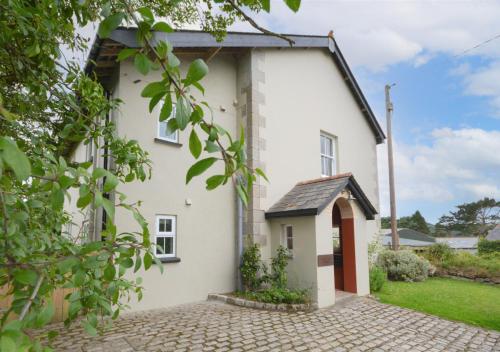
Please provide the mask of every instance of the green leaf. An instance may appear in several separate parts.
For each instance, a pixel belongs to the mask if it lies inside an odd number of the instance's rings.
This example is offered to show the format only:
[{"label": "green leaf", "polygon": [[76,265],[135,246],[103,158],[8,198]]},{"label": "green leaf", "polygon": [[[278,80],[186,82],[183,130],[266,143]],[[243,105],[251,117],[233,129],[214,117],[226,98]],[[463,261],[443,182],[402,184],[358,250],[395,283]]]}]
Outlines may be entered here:
[{"label": "green leaf", "polygon": [[268,182],[269,182],[268,178],[267,177],[263,171],[264,170],[259,169],[261,168],[256,168],[255,171],[257,174],[263,178]]},{"label": "green leaf", "polygon": [[82,321],[82,323],[85,330],[89,335],[93,336],[97,336],[97,332],[96,328],[91,325],[87,320]]},{"label": "green leaf", "polygon": [[114,175],[110,173],[107,174],[103,187],[103,191],[105,192],[109,192],[115,189],[119,182],[118,178]]},{"label": "green leaf", "polygon": [[203,95],[205,94],[205,90],[203,86],[198,82],[192,82],[191,84],[199,90]]},{"label": "green leaf", "polygon": [[152,82],[145,86],[141,93],[142,98],[143,97],[153,97],[158,95],[162,93],[165,94],[167,91],[166,83],[162,81],[158,81],[156,82]]},{"label": "green leaf", "polygon": [[35,326],[36,328],[40,328],[46,325],[46,324],[50,323],[55,312],[55,310],[52,302],[50,300],[49,303],[43,308],[41,312],[37,314],[35,322]]},{"label": "green leaf", "polygon": [[161,122],[166,120],[171,116],[173,108],[173,106],[170,93],[169,95],[168,93],[165,97],[162,107],[160,111],[159,121]]},{"label": "green leaf", "polygon": [[111,33],[114,30],[118,27],[124,18],[124,14],[122,13],[116,13],[114,14],[109,16],[103,20],[100,24],[98,29],[98,33],[99,37],[104,38],[108,38]]},{"label": "green leaf", "polygon": [[127,48],[121,50],[117,57],[117,60],[115,60],[119,62],[125,60],[131,56],[136,54],[137,53],[137,49]]},{"label": "green leaf", "polygon": [[169,119],[167,125],[167,134],[171,134],[178,130],[179,128],[177,122],[177,120],[173,119]]},{"label": "green leaf", "polygon": [[193,112],[191,113],[190,120],[193,124],[199,123],[202,120],[203,116],[203,112],[202,108],[198,105],[195,105]]},{"label": "green leaf", "polygon": [[144,254],[143,260],[145,269],[147,270],[151,267],[153,260],[151,254],[148,252]]},{"label": "green leaf", "polygon": [[2,335],[0,338],[0,351],[5,352],[16,352],[18,351],[16,343],[12,338],[6,335]]},{"label": "green leaf", "polygon": [[284,0],[286,4],[292,11],[297,12],[299,10],[301,2],[301,0]]},{"label": "green leaf", "polygon": [[166,93],[159,93],[159,94],[151,98],[150,102],[149,103],[149,111],[151,114],[157,104],[159,103],[165,94]]},{"label": "green leaf", "polygon": [[90,242],[85,244],[82,248],[80,252],[83,255],[91,253],[99,250],[103,247],[104,243],[105,242],[97,241],[95,242]]},{"label": "green leaf", "polygon": [[191,152],[192,155],[197,159],[198,159],[201,153],[202,149],[202,144],[196,132],[193,128],[190,134],[189,141],[189,148]]},{"label": "green leaf", "polygon": [[97,167],[99,168],[95,168],[92,173],[92,178],[96,180],[97,179],[101,178],[107,175],[108,173],[108,171],[103,168]]},{"label": "green leaf", "polygon": [[216,188],[220,185],[226,180],[226,176],[224,175],[215,175],[213,176],[212,176],[206,180],[206,189],[208,190],[212,190]]},{"label": "green leaf", "polygon": [[150,71],[151,67],[151,62],[147,57],[147,56],[142,53],[138,53],[135,57],[134,61],[134,65],[135,67],[141,74],[146,75]]},{"label": "green leaf", "polygon": [[86,275],[86,273],[82,270],[80,270],[76,272],[76,273],[73,277],[73,284],[77,287],[79,287],[83,285],[85,281]]},{"label": "green leaf", "polygon": [[190,64],[187,75],[186,74],[185,84],[188,85],[192,83],[193,82],[197,82],[203,78],[208,72],[208,67],[205,62],[201,59],[196,59]]},{"label": "green leaf", "polygon": [[14,280],[18,282],[25,285],[35,285],[37,281],[38,276],[36,272],[31,270],[25,269],[19,269],[15,271],[14,272]]},{"label": "green leaf", "polygon": [[145,20],[152,22],[154,21],[154,16],[152,10],[148,7],[145,6],[145,7],[140,8],[137,10],[142,16]]},{"label": "green leaf", "polygon": [[174,55],[171,51],[168,51],[167,54],[167,63],[169,67],[174,68],[180,65],[180,60],[176,57],[178,56]]},{"label": "green leaf", "polygon": [[4,137],[0,137],[0,150],[2,150],[1,157],[6,164],[12,169],[15,174],[17,179],[21,181],[27,179],[31,172],[31,167],[30,162],[25,153],[20,150],[15,142],[10,139]]},{"label": "green leaf", "polygon": [[108,215],[110,219],[113,219],[114,217],[115,210],[115,206],[113,202],[108,199],[104,198],[102,200],[102,205]]},{"label": "green leaf", "polygon": [[61,209],[63,207],[64,203],[64,192],[62,189],[58,188],[53,188],[51,195],[51,203],[52,209],[57,210]]},{"label": "green leaf", "polygon": [[59,183],[61,187],[61,188],[66,189],[73,185],[75,181],[75,179],[71,177],[64,175],[63,175],[59,177]]},{"label": "green leaf", "polygon": [[108,264],[104,270],[104,278],[108,281],[112,281],[115,277],[116,273],[116,269],[114,265],[110,263],[111,264]]},{"label": "green leaf", "polygon": [[126,257],[120,261],[120,266],[124,267],[125,268],[131,268],[134,264],[133,259],[128,257]]},{"label": "green leaf", "polygon": [[190,182],[192,178],[201,174],[214,164],[218,159],[213,157],[203,159],[197,162],[193,165],[190,168],[187,173],[186,178],[186,185]]},{"label": "green leaf", "polygon": [[269,13],[270,11],[270,0],[261,0],[262,7],[265,11]]},{"label": "green leaf", "polygon": [[208,153],[212,153],[220,151],[220,150],[219,146],[215,143],[211,141],[206,141],[206,144],[205,149]]},{"label": "green leaf", "polygon": [[77,202],[77,207],[81,209],[85,207],[90,203],[92,199],[92,194],[90,193],[88,193],[84,196],[79,198]]},{"label": "green leaf", "polygon": [[180,130],[184,130],[189,122],[190,114],[190,109],[188,104],[185,98],[184,97],[180,97],[177,101],[175,112],[175,118],[177,122],[177,124]]},{"label": "green leaf", "polygon": [[161,21],[154,24],[152,28],[155,31],[159,31],[167,33],[170,33],[174,31],[172,27],[165,22]]},{"label": "green leaf", "polygon": [[103,202],[103,198],[104,199],[101,192],[97,191],[95,193],[94,199],[94,203],[95,207],[99,207],[102,206]]},{"label": "green leaf", "polygon": [[237,192],[244,205],[247,206],[248,202],[248,197],[246,192],[242,186],[241,184],[237,184],[236,188],[237,190]]},{"label": "green leaf", "polygon": [[140,256],[136,256],[134,268],[134,273],[135,273],[140,269],[142,261],[141,260]]},{"label": "green leaf", "polygon": [[64,274],[72,270],[72,268],[80,263],[80,261],[75,257],[70,257],[58,263],[57,267],[58,267],[60,273],[63,274]]}]

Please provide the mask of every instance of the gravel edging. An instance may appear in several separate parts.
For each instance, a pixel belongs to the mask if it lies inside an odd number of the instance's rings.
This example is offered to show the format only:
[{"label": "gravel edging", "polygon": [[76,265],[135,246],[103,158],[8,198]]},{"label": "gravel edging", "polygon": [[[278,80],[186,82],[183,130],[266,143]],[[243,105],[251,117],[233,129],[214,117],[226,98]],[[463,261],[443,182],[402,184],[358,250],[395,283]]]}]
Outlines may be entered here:
[{"label": "gravel edging", "polygon": [[318,308],[316,303],[306,304],[280,304],[266,303],[254,301],[232,296],[220,294],[208,294],[208,300],[214,301],[218,301],[229,304],[244,307],[256,309],[275,311],[293,312],[297,312],[301,311],[306,312],[317,310]]}]

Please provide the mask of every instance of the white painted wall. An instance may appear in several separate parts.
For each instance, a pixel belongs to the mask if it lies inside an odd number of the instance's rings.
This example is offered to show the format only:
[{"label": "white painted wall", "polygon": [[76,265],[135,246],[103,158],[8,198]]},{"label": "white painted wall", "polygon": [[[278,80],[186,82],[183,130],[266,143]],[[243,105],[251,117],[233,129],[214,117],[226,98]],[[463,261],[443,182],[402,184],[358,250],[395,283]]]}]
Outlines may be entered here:
[{"label": "white painted wall", "polygon": [[[261,129],[260,136],[266,140],[266,148],[260,152],[261,159],[265,166],[269,182],[266,186],[266,197],[260,201],[264,209],[268,209],[294,186],[297,182],[321,177],[320,150],[320,133],[325,132],[337,138],[337,167],[338,173],[352,172],[354,176],[373,205],[379,209],[376,143],[375,136],[327,50],[307,49],[266,49],[261,66],[265,73],[265,82],[259,84],[257,89],[265,95],[265,103],[261,107],[260,112],[266,119],[265,128]],[[367,256],[367,244],[379,232],[378,221],[362,221],[360,216],[356,216],[355,228],[359,229],[356,235],[356,253],[360,262],[358,277],[359,293],[363,294],[368,286],[367,267],[365,263]],[[324,274],[325,279],[330,274]],[[270,233],[269,227],[265,230]]]},{"label": "white painted wall", "polygon": [[[317,255],[333,255],[332,228],[332,215],[333,201],[319,215],[315,217],[316,227],[316,245]],[[334,265],[330,266],[317,267],[318,287],[318,307],[322,308],[334,304],[335,302]]]},{"label": "white painted wall", "polygon": [[[235,192],[230,185],[211,192],[205,190],[204,177],[194,179],[190,185],[185,186],[185,173],[194,161],[188,150],[188,130],[180,133],[180,147],[156,143],[157,117],[148,113],[148,100],[139,96],[144,85],[160,77],[158,72],[145,77],[137,73],[129,61],[121,64],[118,82],[113,94],[125,102],[114,116],[120,136],[136,140],[148,151],[153,162],[153,177],[146,182],[121,185],[119,190],[127,194],[129,202],[143,200],[142,213],[150,224],[150,232],[154,234],[155,215],[177,215],[177,255],[182,262],[163,264],[165,272],[162,276],[155,267],[147,272],[140,272],[145,289],[143,302],[131,302],[134,310],[163,307],[205,299],[208,292],[227,292],[236,289],[236,253]],[[337,172],[352,172],[373,204],[378,208],[377,171],[375,137],[327,51],[294,49],[259,49],[265,56],[258,65],[265,73],[265,79],[254,87],[264,94],[265,102],[258,112],[266,117],[265,127],[261,129],[261,138],[265,139],[265,149],[259,152],[270,181],[261,202],[263,209],[267,209],[300,181],[320,177],[320,131],[337,136],[338,149]],[[286,221],[295,224],[297,237],[296,248],[299,252],[289,265],[291,286],[312,287],[313,294],[323,307],[334,302],[333,267],[317,268],[317,254],[325,254],[333,249],[327,247],[326,238],[316,236],[327,229],[327,215],[318,217],[291,218]],[[210,73],[202,82],[206,90],[205,100],[214,108],[216,121],[233,134],[237,133],[237,110],[232,104],[239,95],[238,86],[237,61],[233,56],[220,54],[209,63]],[[366,253],[366,243],[369,236],[377,231],[376,221],[364,222],[354,225],[364,229],[364,236],[357,236],[356,253]],[[118,209],[116,215],[117,228],[122,231],[133,231],[139,229],[131,216]],[[280,232],[281,220],[264,224],[265,231],[270,238],[264,252],[269,260],[275,238],[270,236]],[[359,256],[358,291],[363,293],[368,283],[363,256]],[[192,57],[182,57],[184,71]],[[192,202],[191,207],[184,204],[188,197]],[[219,110],[220,105],[226,109],[225,113]],[[327,243],[331,246],[331,235]]]},{"label": "white painted wall", "polygon": [[271,243],[272,251],[272,256],[276,255],[276,250],[281,243],[282,227],[290,224],[293,228],[293,256],[290,260],[287,267],[288,281],[289,288],[302,289],[308,289],[312,300],[316,301],[318,297],[317,294],[318,290],[316,265],[317,261],[316,256],[315,216],[305,216],[303,217],[279,218],[268,221],[272,229]]},{"label": "white painted wall", "polygon": [[[133,310],[157,308],[206,299],[208,293],[234,291],[236,283],[235,193],[230,185],[208,192],[205,188],[205,178],[222,170],[220,165],[203,177],[194,178],[189,185],[185,185],[185,176],[188,169],[195,161],[189,152],[188,141],[190,129],[180,133],[180,147],[155,142],[158,117],[150,115],[148,111],[148,100],[140,97],[141,90],[148,83],[159,77],[158,72],[145,76],[138,74],[129,61],[121,64],[118,89],[120,97],[124,102],[117,117],[117,126],[119,135],[131,139],[138,140],[141,146],[150,153],[150,157],[153,161],[153,178],[143,183],[137,182],[120,186],[119,190],[127,195],[130,202],[142,200],[141,212],[149,223],[151,234],[155,233],[155,218],[157,214],[177,216],[177,256],[181,259],[180,263],[163,264],[165,271],[162,276],[155,266],[147,272],[138,272],[144,278],[143,285],[146,289],[141,303],[132,302]],[[234,134],[236,130],[236,112],[233,104],[236,94],[236,65],[232,56],[218,55],[209,63],[210,73],[203,79],[202,83],[206,90],[205,100],[214,108],[216,122]],[[131,215],[117,209],[116,221],[119,231],[133,231],[139,229]],[[181,57],[184,71],[192,57]],[[193,201],[191,207],[185,204],[186,199]],[[219,106],[226,108],[225,112],[220,111]]]}]

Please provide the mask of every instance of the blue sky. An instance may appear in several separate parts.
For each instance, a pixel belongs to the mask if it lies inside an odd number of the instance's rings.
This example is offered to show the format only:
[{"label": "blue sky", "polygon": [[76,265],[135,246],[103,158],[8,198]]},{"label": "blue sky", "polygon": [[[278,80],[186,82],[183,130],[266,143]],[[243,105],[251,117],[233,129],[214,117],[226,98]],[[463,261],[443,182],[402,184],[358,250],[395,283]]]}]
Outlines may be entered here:
[{"label": "blue sky", "polygon": [[[398,1],[365,1],[357,0],[347,1],[303,0],[301,9],[294,15],[279,0],[272,0],[271,15],[260,15],[256,17],[261,24],[276,31],[289,33],[326,35],[331,29],[381,124],[385,127],[384,88],[385,83],[397,83],[393,89],[396,178],[398,216],[409,215],[418,209],[432,223],[458,204],[476,200],[486,196],[500,198],[500,38],[463,54],[468,49],[500,33],[500,1],[450,1],[446,0]],[[379,171],[382,215],[388,215],[388,198],[386,148],[383,144],[379,149]],[[249,26],[239,25],[235,29],[246,30]]]}]

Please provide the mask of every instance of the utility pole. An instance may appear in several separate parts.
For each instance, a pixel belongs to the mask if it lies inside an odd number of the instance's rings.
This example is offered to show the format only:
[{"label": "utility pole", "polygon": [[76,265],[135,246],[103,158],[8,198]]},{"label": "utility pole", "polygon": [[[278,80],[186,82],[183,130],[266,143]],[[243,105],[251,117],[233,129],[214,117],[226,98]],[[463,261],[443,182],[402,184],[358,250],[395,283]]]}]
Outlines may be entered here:
[{"label": "utility pole", "polygon": [[392,119],[393,105],[390,99],[390,89],[394,84],[390,85],[386,84],[385,89],[386,115],[387,123],[388,161],[389,173],[389,179],[390,201],[391,225],[392,240],[392,244],[393,250],[399,250],[399,235],[397,231],[396,203],[395,196],[394,168],[393,154],[392,133]]}]

